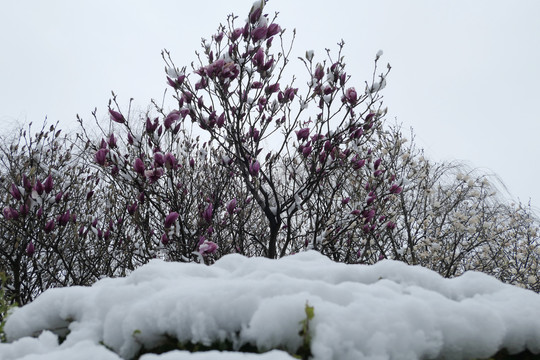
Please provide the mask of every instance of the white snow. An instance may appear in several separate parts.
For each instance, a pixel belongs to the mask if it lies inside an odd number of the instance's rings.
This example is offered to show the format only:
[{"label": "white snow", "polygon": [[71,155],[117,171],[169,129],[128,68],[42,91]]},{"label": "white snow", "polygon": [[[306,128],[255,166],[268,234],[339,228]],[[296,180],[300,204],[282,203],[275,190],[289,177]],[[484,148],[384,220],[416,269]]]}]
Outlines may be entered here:
[{"label": "white snow", "polygon": [[[486,358],[503,348],[515,353],[528,349],[535,353],[540,353],[540,296],[533,292],[501,283],[493,277],[471,271],[453,279],[445,279],[430,270],[393,261],[385,260],[371,266],[334,263],[313,250],[275,260],[227,255],[211,266],[192,263],[171,263],[155,260],[136,270],[129,277],[101,280],[92,286],[50,289],[33,302],[15,311],[8,319],[5,329],[10,343],[0,345],[0,359],[110,359],[133,358],[142,347],[151,348],[161,344],[166,335],[185,343],[191,341],[206,344],[227,339],[237,347],[249,343],[262,350],[279,349],[295,352],[303,343],[299,333],[307,304],[314,307],[314,318],[310,321],[311,349],[315,359],[417,359],[443,357],[454,359]],[[294,359],[284,351],[275,350],[261,355],[218,351],[194,353],[174,351],[159,355],[144,354],[141,360],[212,359],[256,359],[261,360]],[[61,345],[57,335],[67,335]]]}]

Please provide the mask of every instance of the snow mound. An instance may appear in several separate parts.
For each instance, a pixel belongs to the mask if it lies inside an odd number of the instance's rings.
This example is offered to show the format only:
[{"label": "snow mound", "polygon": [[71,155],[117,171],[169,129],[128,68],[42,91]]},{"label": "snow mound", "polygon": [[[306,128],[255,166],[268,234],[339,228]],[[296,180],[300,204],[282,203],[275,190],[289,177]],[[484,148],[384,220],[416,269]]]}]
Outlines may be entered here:
[{"label": "snow mound", "polygon": [[[299,332],[306,317],[305,304],[314,307],[314,317],[309,323],[313,359],[416,359],[444,357],[454,359],[487,358],[503,348],[513,353],[527,350],[540,354],[540,296],[536,293],[502,283],[486,274],[470,272],[453,279],[446,279],[428,269],[387,260],[370,266],[335,263],[313,250],[276,260],[249,258],[233,254],[224,257],[211,266],[189,263],[171,263],[155,260],[135,271],[125,278],[103,279],[92,286],[50,289],[29,304],[15,311],[8,319],[5,329],[10,343],[0,345],[0,359],[130,359],[171,339],[184,344],[195,343],[206,345],[227,341],[236,349],[248,344],[262,351],[280,349],[294,353],[304,344]],[[217,351],[194,353],[183,351],[170,351],[160,355],[148,354],[141,356],[141,360],[206,359],[294,359],[284,351],[275,350],[261,354],[249,354]]]}]

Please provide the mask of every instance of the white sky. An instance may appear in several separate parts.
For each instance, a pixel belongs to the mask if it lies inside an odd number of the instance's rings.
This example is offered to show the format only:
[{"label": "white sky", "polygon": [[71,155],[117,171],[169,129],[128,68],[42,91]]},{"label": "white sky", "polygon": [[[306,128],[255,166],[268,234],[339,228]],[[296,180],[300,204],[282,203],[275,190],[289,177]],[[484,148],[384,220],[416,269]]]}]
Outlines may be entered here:
[{"label": "white sky", "polygon": [[[390,121],[395,118],[407,128],[413,126],[419,144],[433,160],[466,160],[471,166],[483,168],[500,176],[512,195],[525,202],[531,198],[533,206],[540,207],[540,189],[537,185],[540,178],[540,146],[537,140],[540,128],[540,1],[458,0],[391,1],[337,0],[330,1],[314,0],[308,1],[270,0],[265,12],[280,11],[280,26],[298,32],[293,56],[302,56],[307,49],[314,49],[316,56],[324,56],[324,48],[337,49],[336,43],[343,38],[346,43],[345,54],[352,83],[360,87],[371,75],[373,57],[379,49],[384,50],[383,63],[389,62],[393,67],[384,93]],[[152,98],[161,99],[166,85],[160,52],[164,47],[170,50],[177,65],[187,65],[194,60],[202,37],[210,37],[232,11],[244,20],[252,4],[251,0],[208,1],[150,0],[20,1],[3,1],[0,16],[0,127],[29,122],[41,123],[46,115],[51,123],[60,120],[64,127],[75,126],[76,113],[91,121],[90,113],[96,106],[104,116],[111,89],[118,93],[121,105],[126,106],[132,96],[138,109],[146,109]],[[299,61],[292,64],[302,71]]]}]

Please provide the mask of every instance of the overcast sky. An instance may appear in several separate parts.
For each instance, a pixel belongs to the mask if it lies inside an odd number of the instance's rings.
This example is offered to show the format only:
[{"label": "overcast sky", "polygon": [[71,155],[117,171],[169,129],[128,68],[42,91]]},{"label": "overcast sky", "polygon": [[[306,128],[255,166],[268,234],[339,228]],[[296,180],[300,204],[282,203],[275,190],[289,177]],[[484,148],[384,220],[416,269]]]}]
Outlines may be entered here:
[{"label": "overcast sky", "polygon": [[[310,48],[323,57],[325,48],[337,49],[336,43],[341,39],[346,41],[345,55],[353,85],[360,87],[371,75],[374,56],[379,49],[384,50],[383,63],[390,62],[392,68],[384,94],[390,120],[396,119],[406,127],[413,127],[419,144],[433,160],[465,160],[470,165],[499,175],[514,198],[540,206],[540,24],[540,1],[457,0],[391,1],[338,0],[326,1],[272,0],[267,4],[266,13],[280,12],[279,23],[284,28],[298,30],[293,56],[302,56]],[[156,0],[93,0],[64,0],[2,1],[0,17],[0,123],[2,129],[32,121],[37,125],[47,116],[50,122],[60,121],[63,126],[75,128],[76,113],[89,121],[95,106],[103,117],[112,89],[118,94],[121,105],[127,106],[130,98],[134,98],[136,107],[145,110],[153,98],[161,101],[165,87],[164,66],[160,53],[163,48],[170,50],[177,65],[187,65],[195,59],[194,51],[199,49],[201,37],[209,38],[232,11],[244,20],[252,4],[252,0],[206,1]],[[294,60],[292,64],[302,71],[300,64]]]}]

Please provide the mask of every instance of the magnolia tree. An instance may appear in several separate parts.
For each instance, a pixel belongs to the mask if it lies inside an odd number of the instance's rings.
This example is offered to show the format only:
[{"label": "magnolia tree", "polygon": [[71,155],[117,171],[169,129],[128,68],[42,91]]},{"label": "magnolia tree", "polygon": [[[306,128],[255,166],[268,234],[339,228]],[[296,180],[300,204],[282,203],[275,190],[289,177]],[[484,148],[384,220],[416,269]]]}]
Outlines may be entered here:
[{"label": "magnolia tree", "polygon": [[506,282],[527,287],[536,291],[540,290],[539,274],[540,250],[540,222],[531,209],[519,204],[510,204],[503,199],[495,186],[497,179],[467,168],[464,164],[448,163],[435,163],[425,158],[421,150],[417,150],[413,141],[407,143],[399,128],[385,130],[386,136],[379,136],[379,147],[375,151],[381,155],[389,169],[402,180],[402,191],[399,195],[399,201],[388,202],[385,211],[396,228],[375,243],[375,249],[385,257],[431,268],[446,277],[452,277],[469,270],[477,270],[493,275]]},{"label": "magnolia tree", "polygon": [[[176,109],[168,112],[156,105],[159,117],[148,115],[142,128],[113,102],[109,109],[112,133],[102,132],[105,136],[94,149],[96,165],[122,195],[120,209],[124,208],[151,248],[170,259],[189,260],[233,252],[274,258],[307,248],[324,249],[327,236],[335,243],[342,232],[360,223],[364,234],[375,232],[381,219],[376,204],[401,191],[396,177],[387,174],[380,159],[374,159],[369,150],[384,113],[381,106],[379,91],[384,87],[388,70],[364,85],[361,91],[350,85],[340,47],[337,57],[318,62],[309,50],[301,60],[310,77],[304,89],[295,87],[295,79],[284,79],[292,45],[286,46],[283,31],[274,18],[265,14],[262,0],[253,6],[245,23],[237,24],[237,18],[230,16],[226,26],[222,25],[210,41],[203,40],[203,53],[199,54],[199,65],[192,65],[192,72],[175,66],[168,52],[164,52],[168,83],[175,91]],[[348,194],[342,181],[357,175],[364,180],[367,194]],[[355,262],[358,252],[349,242],[346,258]],[[348,224],[341,227],[330,224],[337,217],[346,216]],[[201,140],[192,138],[193,124],[203,133]],[[119,148],[114,130],[127,140]],[[337,249],[328,246],[329,254]],[[381,54],[376,54],[375,67]]]},{"label": "magnolia tree", "polygon": [[75,145],[62,136],[56,126],[44,127],[33,135],[29,126],[28,131],[23,129],[15,140],[5,139],[0,146],[2,182],[6,191],[2,197],[3,212],[0,253],[0,263],[8,278],[6,295],[19,304],[23,304],[30,301],[38,294],[50,287],[91,284],[101,276],[113,274],[110,268],[114,263],[114,257],[109,251],[107,244],[79,236],[79,228],[87,214],[99,214],[104,202],[104,198],[91,199],[87,194],[94,185],[87,177],[89,175],[77,157]]}]

